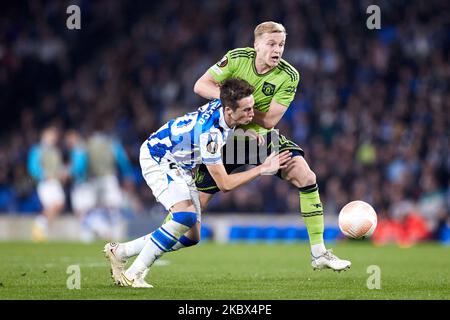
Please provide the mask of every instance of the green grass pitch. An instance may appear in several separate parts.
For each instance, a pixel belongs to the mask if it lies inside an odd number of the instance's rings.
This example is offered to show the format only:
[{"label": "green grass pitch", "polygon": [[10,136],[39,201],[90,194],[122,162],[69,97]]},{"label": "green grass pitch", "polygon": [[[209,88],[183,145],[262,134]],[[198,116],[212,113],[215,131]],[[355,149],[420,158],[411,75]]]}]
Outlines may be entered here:
[{"label": "green grass pitch", "polygon": [[[352,267],[349,271],[337,273],[330,270],[312,271],[309,260],[309,247],[306,243],[298,244],[234,244],[222,245],[205,242],[200,245],[164,255],[152,269],[146,280],[155,286],[151,289],[122,288],[113,285],[110,276],[109,265],[102,252],[104,243],[87,244],[71,243],[49,243],[41,244],[0,242],[0,299],[187,299],[191,300],[214,299],[255,299],[259,300],[337,299],[450,299],[450,247],[437,244],[423,244],[407,249],[390,246],[376,247],[366,242],[345,241],[329,245],[338,256],[352,260]],[[71,265],[79,265],[81,273],[81,289],[68,290],[66,283],[69,276],[66,269]],[[380,267],[381,289],[368,289],[367,282],[372,273],[368,273],[368,268],[371,264]]]}]

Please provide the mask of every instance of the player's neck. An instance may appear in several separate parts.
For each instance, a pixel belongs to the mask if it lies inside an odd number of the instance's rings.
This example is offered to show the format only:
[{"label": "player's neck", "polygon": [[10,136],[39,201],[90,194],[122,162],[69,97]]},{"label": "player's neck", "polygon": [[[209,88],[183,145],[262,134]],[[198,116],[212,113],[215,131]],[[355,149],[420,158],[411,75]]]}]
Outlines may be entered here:
[{"label": "player's neck", "polygon": [[266,64],[263,59],[258,59],[258,57],[256,57],[255,62],[255,68],[257,73],[260,74],[264,74],[268,72],[274,68],[276,67],[274,66],[272,67]]}]

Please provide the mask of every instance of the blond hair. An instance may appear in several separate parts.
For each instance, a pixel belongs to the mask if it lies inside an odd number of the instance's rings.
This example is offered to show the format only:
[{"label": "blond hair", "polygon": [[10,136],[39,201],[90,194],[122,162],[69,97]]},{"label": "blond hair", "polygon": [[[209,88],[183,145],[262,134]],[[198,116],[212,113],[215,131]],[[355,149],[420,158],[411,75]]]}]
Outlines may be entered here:
[{"label": "blond hair", "polygon": [[260,24],[255,27],[254,33],[255,39],[266,33],[283,33],[287,35],[286,31],[283,25],[282,24],[271,21],[267,21]]}]

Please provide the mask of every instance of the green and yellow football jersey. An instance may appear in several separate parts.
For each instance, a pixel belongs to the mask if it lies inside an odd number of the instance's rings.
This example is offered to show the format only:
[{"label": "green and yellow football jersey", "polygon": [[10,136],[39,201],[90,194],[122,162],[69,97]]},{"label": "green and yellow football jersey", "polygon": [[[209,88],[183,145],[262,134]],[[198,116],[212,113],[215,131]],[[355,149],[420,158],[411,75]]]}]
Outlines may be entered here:
[{"label": "green and yellow football jersey", "polygon": [[[282,58],[278,66],[269,71],[264,74],[258,74],[255,65],[256,50],[248,47],[246,48],[239,48],[231,50],[216,64],[209,69],[209,72],[219,84],[228,78],[235,77],[246,80],[254,87],[255,109],[263,112],[267,112],[270,106],[271,100],[273,99],[280,104],[288,107],[293,100],[295,95],[299,80],[299,75],[298,71]],[[262,134],[269,131],[254,122],[242,127],[245,129],[253,129],[257,132]]]}]

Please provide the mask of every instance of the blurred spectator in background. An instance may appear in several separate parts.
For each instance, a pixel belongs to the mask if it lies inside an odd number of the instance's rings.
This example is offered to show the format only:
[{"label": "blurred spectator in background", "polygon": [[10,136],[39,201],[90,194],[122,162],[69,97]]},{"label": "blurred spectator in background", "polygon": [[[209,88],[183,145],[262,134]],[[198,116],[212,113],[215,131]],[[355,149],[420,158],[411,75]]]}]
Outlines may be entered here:
[{"label": "blurred spectator in background", "polygon": [[83,217],[82,222],[84,233],[84,240],[89,241],[93,240],[97,237],[102,239],[113,240],[118,238],[120,234],[120,223],[122,219],[121,211],[125,200],[119,180],[119,173],[129,183],[133,183],[133,176],[132,168],[127,155],[121,143],[110,135],[105,132],[95,130],[88,138],[86,142],[87,170],[88,181],[82,185],[82,191],[78,190],[83,193],[83,207],[86,211],[87,215]]},{"label": "blurred spectator in background", "polygon": [[446,204],[445,193],[439,185],[437,179],[434,175],[433,171],[429,171],[425,165],[425,173],[420,184],[423,186],[423,192],[420,196],[418,202],[418,212],[420,212],[425,220],[428,227],[432,234],[434,239],[436,239],[442,225],[446,223],[448,216],[446,209]]},{"label": "blurred spectator in background", "polygon": [[32,228],[32,237],[34,241],[40,242],[47,240],[48,230],[51,224],[55,219],[63,210],[65,206],[65,194],[62,184],[66,182],[67,178],[67,173],[64,167],[62,153],[58,145],[59,139],[59,129],[53,126],[49,126],[42,131],[40,143],[32,147],[29,153],[28,162],[28,168],[30,175],[34,178],[37,183],[37,190],[43,209],[42,213],[38,215]]},{"label": "blurred spectator in background", "polygon": [[[119,237],[119,227],[122,216],[122,209],[132,206],[135,213],[140,209],[138,201],[136,205],[132,168],[127,155],[120,142],[103,132],[95,130],[85,141],[79,132],[75,130],[68,130],[65,139],[70,161],[69,170],[71,177],[71,207],[80,220],[82,229],[82,241],[90,242],[98,238],[111,240]],[[119,179],[119,172],[124,177],[123,182],[126,192],[122,188]]]},{"label": "blurred spectator in background", "polygon": [[70,184],[70,191],[71,207],[75,214],[79,218],[81,225],[81,239],[87,242],[95,239],[95,235],[88,224],[86,223],[88,216],[90,210],[94,209],[95,203],[93,189],[88,182],[88,169],[89,161],[85,143],[83,138],[79,132],[73,129],[71,129],[66,132],[65,139],[66,147],[69,154],[69,162],[68,166],[71,179]]},{"label": "blurred spectator in background", "polygon": [[432,230],[431,226],[427,225],[427,222],[418,209],[414,201],[412,201],[405,196],[405,191],[403,187],[398,185],[390,189],[391,205],[388,210],[391,216],[387,217],[380,217],[378,225],[372,237],[376,245],[382,245],[390,243],[395,243],[402,247],[409,247],[420,241],[429,240],[432,234]]},{"label": "blurred spectator in background", "polygon": [[70,175],[71,189],[70,196],[71,202],[71,206],[75,214],[81,218],[87,213],[91,206],[89,200],[91,196],[89,187],[87,183],[88,165],[88,157],[83,139],[79,133],[76,130],[72,129],[66,132],[65,137],[65,143],[69,156],[68,170]]}]

